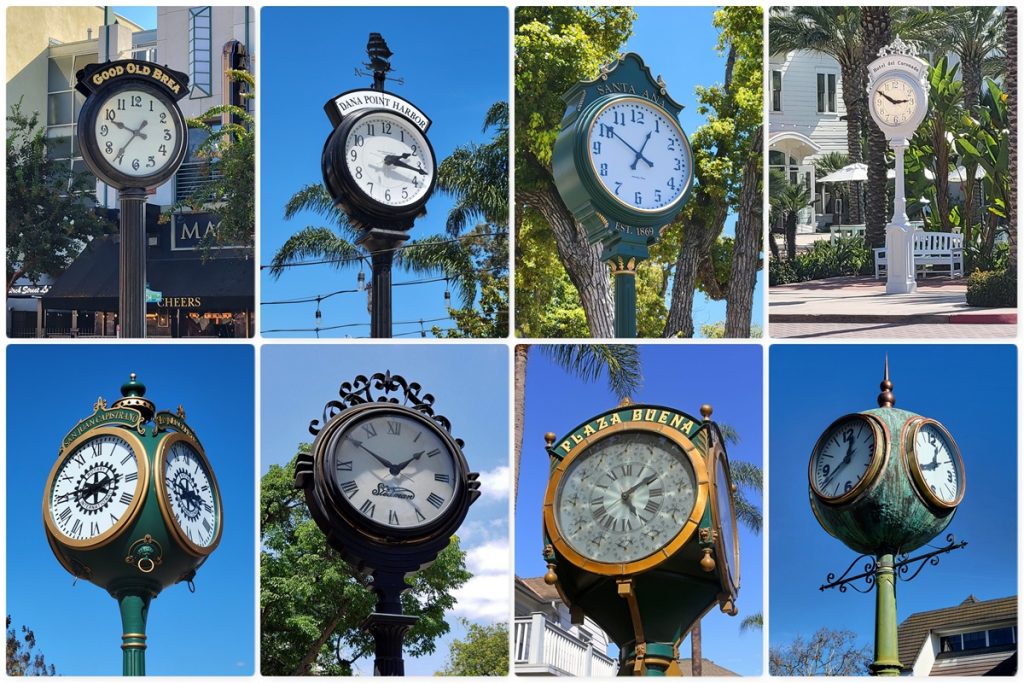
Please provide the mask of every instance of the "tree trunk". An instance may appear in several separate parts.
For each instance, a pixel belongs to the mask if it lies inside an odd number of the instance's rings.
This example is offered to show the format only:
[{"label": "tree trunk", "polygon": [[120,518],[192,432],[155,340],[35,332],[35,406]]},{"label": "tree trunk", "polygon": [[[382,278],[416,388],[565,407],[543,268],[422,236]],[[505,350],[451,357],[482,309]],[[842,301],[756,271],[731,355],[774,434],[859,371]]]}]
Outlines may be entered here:
[{"label": "tree trunk", "polygon": [[702,676],[702,644],[701,623],[699,620],[691,631],[691,670],[692,676]]},{"label": "tree trunk", "polygon": [[758,125],[751,138],[751,152],[745,165],[740,193],[731,271],[728,285],[725,330],[725,338],[750,338],[753,297],[758,271],[761,265],[760,253],[763,247],[763,217],[761,184],[763,127]]},{"label": "tree trunk", "polygon": [[698,275],[702,261],[709,253],[711,248],[721,231],[725,219],[708,224],[698,217],[703,213],[699,209],[694,212],[695,218],[684,227],[684,235],[681,250],[676,262],[670,306],[663,337],[677,337],[692,338],[694,334],[692,315]]},{"label": "tree trunk", "polygon": [[[864,68],[862,59],[855,62],[841,65],[841,77],[844,85],[843,92],[843,100],[847,115],[847,146],[848,164],[861,163],[863,159],[861,144],[862,127],[865,109],[864,105],[866,96],[865,88],[857,87],[846,87],[846,84],[859,84],[863,77]],[[852,224],[862,223],[861,186],[859,181],[848,184],[852,191],[848,193],[848,205],[849,219]]]},{"label": "tree trunk", "polygon": [[[961,75],[963,84],[964,104],[967,111],[971,116],[975,116],[975,109],[981,102],[982,63],[975,55],[961,55]],[[981,182],[972,177],[964,179],[964,190],[969,184],[972,190],[971,201],[965,201],[966,215],[961,221],[965,223],[969,222],[972,226],[979,225],[983,222],[981,195],[982,191]]]},{"label": "tree trunk", "polygon": [[[887,142],[884,134],[871,117],[866,117],[861,124],[867,129],[868,151],[866,162],[868,167],[867,194],[874,201],[867,202],[864,213],[866,228],[865,238],[869,247],[885,247],[885,227],[888,220],[889,202],[887,196],[888,189],[886,152]],[[861,30],[863,35],[865,60],[872,59],[878,54],[878,50],[891,41],[889,7],[863,7],[861,15]]]},{"label": "tree trunk", "polygon": [[1009,251],[1009,269],[1016,273],[1017,263],[1017,227],[1016,218],[1018,213],[1016,208],[1018,168],[1017,163],[1017,106],[1018,100],[1017,87],[1017,6],[1009,5],[1005,8],[1006,64],[1005,86],[1008,99],[1007,102],[1009,133],[1009,197],[1007,209],[1007,216]]},{"label": "tree trunk", "polygon": [[796,257],[796,246],[797,220],[798,214],[794,211],[789,211],[786,216],[785,231],[785,241],[788,260],[793,261]]},{"label": "tree trunk", "polygon": [[[614,338],[614,316],[612,292],[608,266],[600,260],[601,246],[588,244],[585,233],[565,206],[552,181],[545,181],[543,186],[536,189],[517,191],[517,203],[527,204],[540,213],[550,226],[555,237],[558,255],[569,277],[579,294],[592,338]],[[536,160],[532,160],[533,164],[540,167]]]},{"label": "tree trunk", "polygon": [[518,485],[521,463],[521,455],[523,436],[523,430],[525,422],[525,394],[527,363],[530,345],[526,344],[515,345],[514,356],[514,388],[515,392],[514,419],[514,506],[517,501]]},{"label": "tree trunk", "polygon": [[[950,217],[949,185],[950,155],[950,144],[946,136],[947,131],[941,116],[934,116],[932,126],[932,144],[934,152],[935,166],[934,171],[935,175],[934,182],[936,200],[935,211],[938,215],[941,232],[951,232],[953,227]],[[970,221],[964,220],[965,216],[962,220],[965,245],[970,245],[973,225]]]},{"label": "tree trunk", "polygon": [[298,665],[291,675],[296,676],[301,676],[308,675],[311,667],[319,653],[322,647],[337,627],[344,615],[349,605],[341,604],[328,623],[322,630],[317,640],[307,651]]}]

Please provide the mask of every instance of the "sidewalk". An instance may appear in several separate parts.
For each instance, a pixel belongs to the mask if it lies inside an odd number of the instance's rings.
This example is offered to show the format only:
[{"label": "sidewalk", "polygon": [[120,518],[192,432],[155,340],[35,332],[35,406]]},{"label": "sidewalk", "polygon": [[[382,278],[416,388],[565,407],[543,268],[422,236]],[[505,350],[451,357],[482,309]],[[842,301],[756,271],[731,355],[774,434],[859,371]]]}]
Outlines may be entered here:
[{"label": "sidewalk", "polygon": [[[1011,308],[979,308],[966,306],[966,280],[940,277],[918,280],[918,290],[915,294],[885,295],[885,282],[867,275],[825,279],[769,288],[769,335],[774,336],[828,336],[831,327],[835,333],[857,333],[889,337],[914,337],[925,331],[912,329],[923,324],[935,329],[926,330],[929,337],[1012,337],[1016,335],[1017,311]],[[983,330],[968,329],[983,325],[992,327]]]}]

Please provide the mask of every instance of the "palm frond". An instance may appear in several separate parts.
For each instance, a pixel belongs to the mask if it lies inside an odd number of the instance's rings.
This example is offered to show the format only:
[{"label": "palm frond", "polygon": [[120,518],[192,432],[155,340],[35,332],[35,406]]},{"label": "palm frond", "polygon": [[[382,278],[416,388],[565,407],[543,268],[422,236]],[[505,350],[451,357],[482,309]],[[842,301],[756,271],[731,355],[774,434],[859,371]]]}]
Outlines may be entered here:
[{"label": "palm frond", "polygon": [[308,211],[323,218],[340,229],[354,237],[357,231],[350,225],[347,215],[335,204],[323,183],[314,183],[305,186],[296,192],[287,202],[284,215],[285,219],[291,219],[301,212]]},{"label": "palm frond", "polygon": [[639,352],[635,345],[612,344],[561,344],[540,346],[543,352],[566,371],[586,382],[593,382],[606,373],[610,389],[620,399],[630,396],[638,390],[643,380]]},{"label": "palm frond", "polygon": [[342,259],[350,259],[360,255],[358,248],[339,236],[329,228],[309,226],[292,235],[280,248],[273,258],[269,272],[276,280],[290,264],[309,257],[337,260],[330,265],[336,269],[353,263]]}]

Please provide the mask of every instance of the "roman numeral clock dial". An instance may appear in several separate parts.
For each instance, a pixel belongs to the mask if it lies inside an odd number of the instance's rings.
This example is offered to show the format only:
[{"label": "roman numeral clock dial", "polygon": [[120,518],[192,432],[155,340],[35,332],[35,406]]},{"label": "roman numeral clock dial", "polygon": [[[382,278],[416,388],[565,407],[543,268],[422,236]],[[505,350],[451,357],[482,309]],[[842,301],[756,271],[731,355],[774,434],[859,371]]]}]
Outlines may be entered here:
[{"label": "roman numeral clock dial", "polygon": [[172,433],[161,444],[157,465],[160,469],[160,501],[166,517],[170,518],[169,525],[186,548],[196,554],[209,554],[219,542],[222,526],[219,490],[208,461],[198,445],[180,433]]},{"label": "roman numeral clock dial", "polygon": [[380,411],[356,419],[335,435],[328,447],[330,473],[343,501],[363,518],[387,530],[411,530],[427,526],[444,516],[456,498],[459,477],[455,460],[447,442],[432,424],[412,416],[390,411]]}]

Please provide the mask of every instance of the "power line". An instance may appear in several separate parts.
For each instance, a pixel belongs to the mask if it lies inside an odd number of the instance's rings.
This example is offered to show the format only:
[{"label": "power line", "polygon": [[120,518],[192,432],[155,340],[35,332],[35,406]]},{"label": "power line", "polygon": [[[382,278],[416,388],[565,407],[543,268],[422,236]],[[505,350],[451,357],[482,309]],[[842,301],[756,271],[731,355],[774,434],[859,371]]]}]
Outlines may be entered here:
[{"label": "power line", "polygon": [[[368,327],[370,323],[366,322],[364,323],[349,323],[317,328],[302,328],[280,329],[261,330],[261,334],[289,332],[311,332],[315,333],[345,328],[358,327],[363,326]],[[415,324],[420,326],[424,323],[437,322],[447,320],[451,320],[451,316],[438,317],[438,318],[393,322],[391,326],[411,325]],[[408,333],[401,333],[393,336],[401,336]],[[419,331],[414,332],[419,334]]]}]

